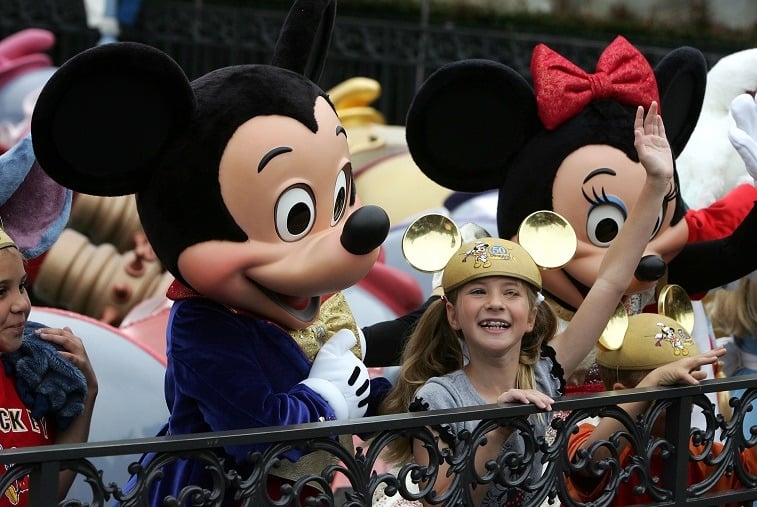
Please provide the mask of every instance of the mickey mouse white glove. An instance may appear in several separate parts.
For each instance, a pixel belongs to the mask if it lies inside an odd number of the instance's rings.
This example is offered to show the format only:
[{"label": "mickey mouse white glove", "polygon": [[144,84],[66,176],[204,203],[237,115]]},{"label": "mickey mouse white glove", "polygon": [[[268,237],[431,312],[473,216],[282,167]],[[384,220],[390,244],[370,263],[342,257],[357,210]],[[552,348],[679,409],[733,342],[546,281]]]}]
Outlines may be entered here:
[{"label": "mickey mouse white glove", "polygon": [[757,103],[752,95],[746,93],[738,96],[731,102],[731,113],[736,123],[729,128],[729,139],[732,144],[744,161],[747,170],[754,179],[757,186]]},{"label": "mickey mouse white glove", "polygon": [[347,329],[342,329],[334,334],[321,348],[314,360],[308,378],[301,382],[324,398],[334,410],[337,420],[349,419],[362,417],[366,413],[370,391],[370,381],[367,367],[351,350],[358,341],[353,332]]}]

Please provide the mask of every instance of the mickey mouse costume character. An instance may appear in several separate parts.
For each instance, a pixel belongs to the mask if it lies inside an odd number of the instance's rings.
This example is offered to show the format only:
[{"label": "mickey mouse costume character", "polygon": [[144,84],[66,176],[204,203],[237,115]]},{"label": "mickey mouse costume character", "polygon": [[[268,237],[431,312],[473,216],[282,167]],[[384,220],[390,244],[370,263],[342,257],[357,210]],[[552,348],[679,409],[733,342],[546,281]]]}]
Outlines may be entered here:
[{"label": "mickey mouse costume character", "polygon": [[[605,251],[617,233],[638,196],[643,177],[630,133],[635,107],[659,101],[674,156],[682,151],[698,118],[705,90],[706,66],[702,53],[691,47],[680,47],[668,53],[653,69],[643,55],[620,35],[601,54],[595,74],[586,72],[541,43],[534,49],[531,66],[534,87],[513,69],[496,61],[472,59],[446,65],[430,76],[417,93],[407,117],[407,143],[416,163],[431,179],[454,190],[472,192],[498,189],[497,225],[499,237],[517,239],[518,227],[526,216],[537,210],[553,210],[566,218],[578,235],[578,252],[565,267],[543,273],[545,294],[563,319],[569,319],[594,281]],[[757,192],[753,187],[702,210],[689,210],[680,195],[677,175],[667,198],[660,205],[660,220],[623,302],[630,314],[641,312],[653,301],[659,282],[681,285],[689,295],[697,295],[753,271],[757,265],[753,252],[757,243]],[[582,390],[602,390],[597,378],[582,374],[571,382]],[[500,119],[495,130],[491,128],[489,118]]]},{"label": "mickey mouse costume character", "polygon": [[[73,190],[94,195],[135,195],[142,225],[158,258],[176,278],[167,295],[174,300],[168,324],[165,392],[170,414],[166,432],[171,435],[355,418],[372,411],[377,399],[390,387],[387,379],[369,377],[356,336],[350,329],[337,330],[314,357],[289,333],[304,330],[319,317],[324,297],[358,282],[373,265],[390,224],[382,208],[361,205],[355,191],[346,134],[326,93],[314,83],[321,72],[335,16],[334,0],[296,0],[286,18],[270,65],[254,64],[220,68],[190,82],[177,64],[162,51],[134,42],[106,44],[84,51],[61,66],[40,94],[32,119],[33,146],[39,163],[57,181]],[[149,492],[154,505],[190,484],[211,488],[209,474],[198,460],[177,460],[163,467],[163,476]],[[244,457],[252,450],[264,450],[267,446],[245,446],[219,450],[227,465],[243,474],[250,471]],[[271,495],[282,494],[272,476]],[[276,472],[286,480],[286,460]],[[221,505],[234,505],[228,493]],[[320,474],[324,461],[311,465]],[[297,468],[289,479],[303,472]]]}]

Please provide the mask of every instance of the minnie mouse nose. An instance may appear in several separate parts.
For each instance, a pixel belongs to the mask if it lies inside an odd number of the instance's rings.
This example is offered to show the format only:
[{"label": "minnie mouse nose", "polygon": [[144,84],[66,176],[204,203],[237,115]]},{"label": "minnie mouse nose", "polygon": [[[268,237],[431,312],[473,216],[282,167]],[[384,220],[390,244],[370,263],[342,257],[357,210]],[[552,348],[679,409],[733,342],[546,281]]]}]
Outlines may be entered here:
[{"label": "minnie mouse nose", "polygon": [[349,216],[346,222],[340,239],[343,247],[350,253],[356,255],[364,255],[369,253],[379,246],[387,237],[390,225],[388,216],[382,208],[374,205],[367,205],[362,207]]},{"label": "minnie mouse nose", "polygon": [[655,255],[647,255],[642,257],[635,271],[634,276],[641,281],[655,281],[661,279],[665,273],[667,268],[666,264],[663,259]]}]

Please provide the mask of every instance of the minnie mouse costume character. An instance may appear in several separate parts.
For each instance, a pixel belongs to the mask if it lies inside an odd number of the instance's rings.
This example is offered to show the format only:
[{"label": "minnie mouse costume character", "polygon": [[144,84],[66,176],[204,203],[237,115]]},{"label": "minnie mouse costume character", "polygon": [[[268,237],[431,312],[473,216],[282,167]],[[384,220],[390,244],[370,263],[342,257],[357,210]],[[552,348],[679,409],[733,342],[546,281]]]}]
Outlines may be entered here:
[{"label": "minnie mouse costume character", "polygon": [[[174,301],[168,323],[165,392],[170,414],[166,432],[171,435],[355,418],[368,413],[390,385],[383,377],[370,380],[357,339],[349,328],[335,332],[313,359],[289,333],[306,328],[319,317],[324,297],[357,283],[373,265],[389,229],[388,217],[380,207],[362,206],[355,192],[346,134],[326,93],[314,83],[322,70],[335,15],[334,0],[296,0],[285,21],[270,65],[254,64],[220,68],[190,82],[178,65],[162,51],[129,41],[103,45],[84,51],[61,66],[40,94],[32,119],[32,135],[38,163],[58,182],[76,191],[94,195],[135,195],[142,226],[159,259],[176,278],[168,294]],[[156,505],[190,484],[212,488],[203,462],[179,459],[163,467],[163,476],[149,495]],[[267,448],[245,446],[219,450],[227,465],[244,474],[250,468],[245,459],[249,451]],[[234,505],[228,493],[222,505]]]},{"label": "minnie mouse costume character", "polygon": [[[705,92],[706,64],[702,53],[687,46],[670,51],[653,69],[643,55],[620,35],[602,52],[595,73],[587,73],[541,43],[534,49],[531,66],[534,88],[515,70],[498,62],[474,59],[448,64],[430,76],[417,93],[407,117],[406,141],[417,165],[433,180],[456,191],[472,192],[498,189],[497,225],[499,237],[517,239],[518,226],[533,211],[552,210],[565,217],[579,236],[576,256],[561,269],[543,272],[545,294],[563,319],[569,319],[594,281],[605,252],[636,201],[645,177],[633,145],[632,124],[637,106],[647,107],[655,99],[660,105],[674,157],[681,152],[696,124]],[[744,188],[703,210],[689,211],[679,192],[678,177],[661,207],[659,223],[623,302],[630,314],[637,313],[653,302],[659,282],[681,285],[689,295],[698,295],[753,271],[757,265],[753,252],[757,244],[757,190]],[[587,379],[573,378],[582,390],[591,390]],[[495,129],[490,128],[492,117],[499,120]],[[596,377],[591,384],[602,389]]]}]

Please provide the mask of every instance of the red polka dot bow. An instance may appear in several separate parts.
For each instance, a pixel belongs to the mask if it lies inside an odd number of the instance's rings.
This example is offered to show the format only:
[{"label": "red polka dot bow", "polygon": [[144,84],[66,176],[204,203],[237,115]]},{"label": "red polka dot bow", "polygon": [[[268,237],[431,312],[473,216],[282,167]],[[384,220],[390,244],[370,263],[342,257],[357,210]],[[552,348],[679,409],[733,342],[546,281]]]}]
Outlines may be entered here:
[{"label": "red polka dot bow", "polygon": [[581,111],[590,101],[604,98],[613,99],[628,105],[649,107],[652,101],[659,101],[659,94],[654,72],[646,58],[622,36],[618,36],[605,50],[600,56],[594,74],[586,72],[543,44],[536,45],[531,62],[531,69],[536,95],[538,114],[543,124],[547,129],[552,130]]}]

